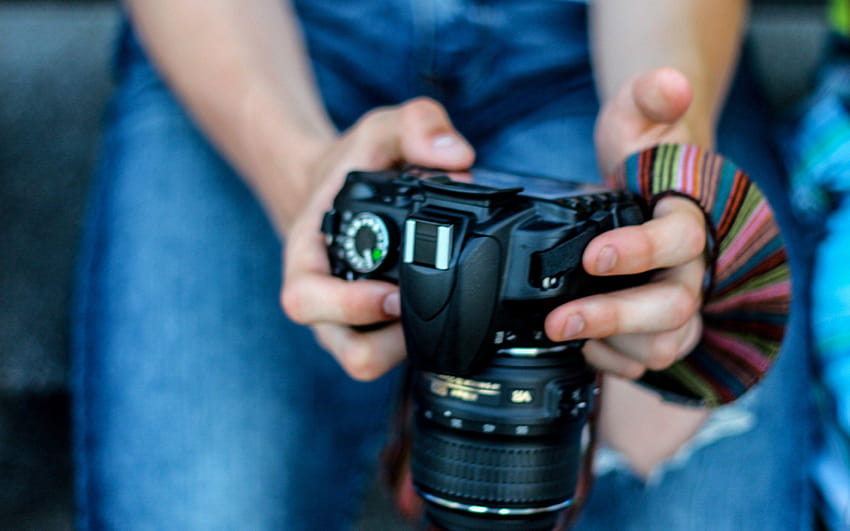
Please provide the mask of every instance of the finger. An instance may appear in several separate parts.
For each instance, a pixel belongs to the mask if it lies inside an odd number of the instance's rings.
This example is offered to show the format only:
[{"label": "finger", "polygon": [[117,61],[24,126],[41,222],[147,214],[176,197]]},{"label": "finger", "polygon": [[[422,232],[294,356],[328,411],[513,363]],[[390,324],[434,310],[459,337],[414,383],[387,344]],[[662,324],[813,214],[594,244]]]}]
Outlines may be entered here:
[{"label": "finger", "polygon": [[318,340],[334,357],[346,373],[353,378],[360,381],[369,381],[374,380],[387,373],[405,358],[404,339],[400,323],[396,323],[380,330],[366,333],[358,332],[348,327],[331,324],[319,324],[314,327]]},{"label": "finger", "polygon": [[692,89],[689,81],[683,74],[674,68],[662,67],[647,72],[637,76],[631,86],[631,97],[634,102],[634,107],[638,114],[635,119],[644,121],[643,127],[651,127],[658,124],[672,124],[684,115],[692,99]]},{"label": "finger", "polygon": [[582,298],[565,304],[550,312],[545,321],[546,334],[555,342],[578,338],[602,338],[620,334],[665,332],[683,326],[699,309],[700,289],[674,281],[663,280],[629,289]]},{"label": "finger", "polygon": [[590,340],[583,346],[583,353],[587,362],[602,371],[620,376],[629,379],[636,379],[641,377],[647,368],[640,363],[618,352],[609,346],[604,341],[598,340]]},{"label": "finger", "polygon": [[[645,334],[623,334],[609,337],[605,340],[612,348],[654,370],[662,370],[689,353],[696,347],[702,335],[702,317],[697,311],[683,326],[664,332]],[[694,261],[686,265],[662,271],[655,275],[654,281],[668,281],[688,286],[690,291],[699,294],[696,304],[699,308],[702,302],[701,291],[705,270],[701,261]]]},{"label": "finger", "polygon": [[284,272],[286,280],[304,273],[322,273],[327,274],[331,272],[325,242],[325,235],[320,232],[318,222],[314,219],[320,219],[320,214],[312,217],[308,214],[300,217],[292,227],[290,234],[285,243],[285,249]]},{"label": "finger", "polygon": [[322,322],[344,323],[350,325],[365,325],[395,319],[400,316],[400,306],[397,286],[384,282],[369,280],[350,282],[329,275],[329,267],[326,248],[323,240],[324,236],[313,228],[301,227],[299,222],[293,227],[292,236],[287,240],[283,288],[281,294],[281,305],[288,316],[297,323],[312,324]]},{"label": "finger", "polygon": [[670,197],[660,200],[653,213],[657,216],[641,225],[624,227],[603,233],[592,240],[583,253],[583,266],[591,275],[612,275],[635,274],[656,269],[673,267],[692,261],[703,254],[706,243],[706,228],[703,214],[698,207],[689,200],[677,197]]},{"label": "finger", "polygon": [[683,265],[671,268],[659,270],[652,276],[652,282],[667,281],[684,285],[688,290],[696,295],[700,306],[702,301],[702,292],[704,284],[706,271],[706,264],[701,255],[693,260]]},{"label": "finger", "polygon": [[318,273],[303,273],[297,276],[286,279],[281,297],[281,303],[286,314],[294,321],[301,324],[332,323],[351,325],[366,325],[396,319],[400,316],[400,308],[398,287],[388,283],[371,280],[360,280],[356,282],[348,282],[338,278]]},{"label": "finger", "polygon": [[475,156],[473,149],[453,125],[444,107],[433,99],[422,97],[406,102],[401,108],[401,123],[402,155],[405,160],[414,164],[438,167],[451,170],[468,169],[472,164]]},{"label": "finger", "polygon": [[399,106],[377,109],[368,113],[351,130],[352,142],[358,146],[352,151],[363,153],[364,160],[359,161],[363,169],[385,168],[399,161],[451,170],[469,169],[474,159],[474,150],[452,124],[444,108],[433,99],[422,97],[408,101]]},{"label": "finger", "polygon": [[670,331],[652,334],[626,334],[609,337],[603,341],[614,350],[651,370],[664,370],[694,350],[702,335],[702,317],[697,313],[681,327]]},{"label": "finger", "polygon": [[628,80],[621,88],[602,108],[595,129],[595,142],[601,170],[608,175],[627,155],[663,141],[685,141],[689,139],[685,133],[676,130],[687,110],[693,97],[691,85],[684,75],[672,68],[658,68],[637,75]]}]

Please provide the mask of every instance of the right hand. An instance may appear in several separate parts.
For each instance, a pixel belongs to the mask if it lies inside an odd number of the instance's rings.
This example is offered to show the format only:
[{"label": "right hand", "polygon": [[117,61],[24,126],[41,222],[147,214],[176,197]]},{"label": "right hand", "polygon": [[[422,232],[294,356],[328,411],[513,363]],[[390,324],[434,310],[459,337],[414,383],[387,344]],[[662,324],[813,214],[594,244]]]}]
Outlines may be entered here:
[{"label": "right hand", "polygon": [[352,378],[364,381],[377,379],[405,359],[405,346],[400,323],[396,322],[375,331],[363,332],[353,329],[351,325],[365,325],[397,320],[400,315],[399,287],[389,283],[372,280],[349,282],[331,276],[323,234],[319,232],[322,216],[329,209],[348,172],[352,170],[376,170],[389,168],[401,162],[450,170],[464,170],[470,168],[475,156],[472,148],[454,128],[442,106],[429,98],[418,98],[396,106],[379,108],[366,114],[340,137],[320,151],[304,174],[312,188],[301,209],[291,216],[285,236],[285,267],[281,302],[285,312],[294,321],[311,327],[321,345],[329,351]]}]

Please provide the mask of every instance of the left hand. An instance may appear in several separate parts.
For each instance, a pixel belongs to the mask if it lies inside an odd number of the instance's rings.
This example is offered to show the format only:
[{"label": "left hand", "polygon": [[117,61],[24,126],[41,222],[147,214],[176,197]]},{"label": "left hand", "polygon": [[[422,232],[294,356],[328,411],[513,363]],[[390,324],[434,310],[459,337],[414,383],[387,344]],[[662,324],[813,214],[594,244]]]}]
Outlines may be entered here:
[{"label": "left hand", "polygon": [[[591,274],[601,276],[631,274],[659,270],[649,284],[625,290],[582,298],[563,305],[550,312],[545,324],[547,335],[557,341],[578,338],[591,338],[583,350],[588,361],[601,370],[630,379],[638,379],[647,369],[656,370],[667,368],[695,347],[702,333],[700,310],[705,264],[706,229],[703,214],[693,202],[681,198],[667,198],[658,202],[653,212],[653,218],[641,225],[621,228],[596,236],[583,253],[583,266]],[[596,128],[596,145],[601,170],[608,175],[631,153],[665,142],[700,143],[711,147],[710,125],[691,119],[687,112],[692,97],[690,84],[682,74],[670,68],[659,68],[634,77],[601,109]],[[696,127],[692,123],[703,123],[704,127]]]},{"label": "left hand", "polygon": [[[647,370],[663,370],[691,352],[702,336],[701,299],[706,266],[704,252],[707,238],[704,218],[700,209],[688,199],[670,197],[657,202],[652,219],[639,226],[624,227],[596,236],[583,253],[583,266],[593,275],[617,275],[659,270],[648,284],[630,289],[578,299],[558,307],[549,314],[545,324],[547,333],[554,341],[575,338],[592,338],[584,347],[585,358],[593,365],[606,372],[599,416],[599,438],[622,453],[636,473],[646,476],[696,433],[707,417],[707,410],[686,407],[663,401],[658,395],[620,378],[637,379]],[[608,174],[630,154],[663,142],[695,143],[712,148],[711,119],[700,120],[700,110],[688,110],[692,95],[690,82],[680,73],[667,67],[633,77],[601,110],[596,126],[596,145],[601,170]]]}]

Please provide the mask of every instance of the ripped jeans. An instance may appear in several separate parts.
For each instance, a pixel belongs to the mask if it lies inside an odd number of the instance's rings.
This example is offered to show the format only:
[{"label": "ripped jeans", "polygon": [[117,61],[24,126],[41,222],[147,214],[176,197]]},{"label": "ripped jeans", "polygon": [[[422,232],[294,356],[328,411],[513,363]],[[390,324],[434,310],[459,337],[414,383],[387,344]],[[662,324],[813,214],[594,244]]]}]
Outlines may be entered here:
[{"label": "ripped jeans", "polygon": [[[281,247],[257,203],[237,175],[209,145],[158,76],[132,32],[125,28],[115,64],[118,88],[109,111],[104,149],[79,269],[73,334],[78,521],[82,529],[343,529],[353,525],[385,435],[397,374],[369,384],[352,382],[316,344],[309,330],[285,319],[278,305]],[[491,5],[462,1],[424,2],[388,1],[336,2],[325,0],[297,5],[325,105],[341,130],[371,108],[425,94],[443,101],[461,132],[476,146],[479,165],[598,182],[592,138],[597,105],[590,72],[584,5],[538,0]],[[717,411],[693,444],[645,483],[610,457],[601,461],[595,486],[578,529],[623,530],[797,530],[809,528],[811,494],[804,467],[809,455],[808,371],[803,320],[808,275],[802,239],[789,219],[777,165],[768,149],[756,99],[746,83],[737,83],[722,124],[718,149],[748,170],[774,204],[790,250],[795,286],[793,319],[780,360],[765,381],[739,404]]]}]

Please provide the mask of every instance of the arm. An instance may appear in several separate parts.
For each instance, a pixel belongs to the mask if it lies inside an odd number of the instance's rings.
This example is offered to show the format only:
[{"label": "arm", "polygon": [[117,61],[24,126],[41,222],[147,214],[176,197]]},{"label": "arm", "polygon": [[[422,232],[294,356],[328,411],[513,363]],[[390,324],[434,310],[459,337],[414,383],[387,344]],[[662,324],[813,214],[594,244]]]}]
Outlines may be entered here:
[{"label": "arm", "polygon": [[307,175],[301,170],[337,136],[319,100],[294,15],[287,3],[279,0],[228,1],[188,0],[173,2],[165,0],[125,0],[129,14],[164,78],[180,98],[207,135],[245,178],[263,202],[278,230],[283,231],[308,195]]},{"label": "arm", "polygon": [[[713,148],[715,125],[736,63],[746,5],[741,0],[654,0],[643,2],[596,0],[591,10],[591,34],[597,84],[603,106],[597,122],[596,143],[600,167],[607,176],[630,154],[662,142],[694,143]],[[570,316],[581,315],[581,337],[600,338],[587,343],[585,354],[596,366],[625,378],[638,378],[648,369],[659,370],[669,366],[693,349],[703,332],[700,312],[702,283],[706,268],[703,254],[707,235],[701,211],[692,202],[672,197],[658,202],[652,220],[639,228],[615,230],[593,240],[583,257],[586,269],[596,274],[624,274],[663,268],[651,284],[614,297],[590,298],[572,302],[554,311],[546,325],[551,334],[568,329]],[[659,462],[671,455],[700,428],[708,412],[663,402],[660,398],[624,379],[607,375],[600,422],[600,437],[627,457],[637,472],[647,475]]]},{"label": "arm", "polygon": [[349,327],[396,319],[399,315],[398,290],[391,284],[375,281],[347,282],[330,276],[325,248],[319,228],[323,212],[328,209],[348,170],[386,168],[401,161],[458,170],[468,168],[475,156],[472,149],[452,126],[443,108],[433,101],[422,98],[369,112],[341,135],[334,129],[320,100],[295,15],[288,3],[282,0],[125,0],[132,19],[161,73],[211,141],[243,177],[260,200],[278,232],[285,237],[285,280],[281,298],[283,307],[293,320],[312,326],[316,336],[350,375],[361,380],[377,378],[404,358],[403,340],[399,323],[374,332],[358,332]]}]

